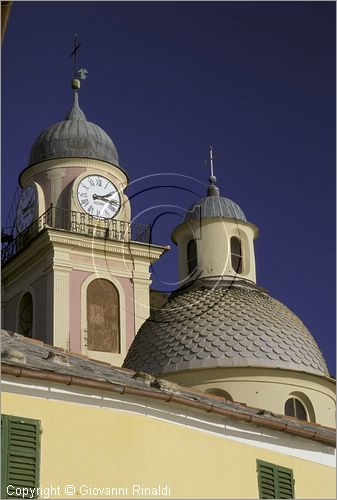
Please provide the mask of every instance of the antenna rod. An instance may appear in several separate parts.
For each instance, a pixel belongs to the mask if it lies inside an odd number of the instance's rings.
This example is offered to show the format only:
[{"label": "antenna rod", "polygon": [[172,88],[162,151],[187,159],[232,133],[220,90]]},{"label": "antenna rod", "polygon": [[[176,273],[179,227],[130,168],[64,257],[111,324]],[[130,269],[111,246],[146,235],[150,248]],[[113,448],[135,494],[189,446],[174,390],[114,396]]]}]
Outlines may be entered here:
[{"label": "antenna rod", "polygon": [[212,178],[214,176],[214,172],[213,157],[213,150],[211,144],[210,147],[210,162],[211,174]]}]

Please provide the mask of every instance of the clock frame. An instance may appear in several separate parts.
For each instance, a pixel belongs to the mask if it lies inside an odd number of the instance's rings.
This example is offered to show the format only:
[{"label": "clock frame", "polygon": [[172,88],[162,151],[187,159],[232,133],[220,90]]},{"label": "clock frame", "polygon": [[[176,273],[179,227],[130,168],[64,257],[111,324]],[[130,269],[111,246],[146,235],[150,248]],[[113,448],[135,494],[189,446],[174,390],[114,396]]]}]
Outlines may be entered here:
[{"label": "clock frame", "polygon": [[121,197],[117,187],[111,179],[99,173],[93,173],[82,176],[74,186],[73,195],[80,210],[99,220],[112,219],[119,213],[121,206]]}]

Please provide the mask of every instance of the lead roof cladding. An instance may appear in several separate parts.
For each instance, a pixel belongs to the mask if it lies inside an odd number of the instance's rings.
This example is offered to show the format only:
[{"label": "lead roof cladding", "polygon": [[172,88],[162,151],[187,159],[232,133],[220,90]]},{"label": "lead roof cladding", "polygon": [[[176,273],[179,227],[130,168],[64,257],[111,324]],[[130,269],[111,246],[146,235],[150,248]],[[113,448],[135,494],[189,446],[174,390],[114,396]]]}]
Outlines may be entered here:
[{"label": "lead roof cladding", "polygon": [[216,177],[212,176],[209,179],[209,186],[207,192],[207,196],[196,201],[188,210],[184,219],[184,222],[195,220],[206,219],[216,217],[221,217],[238,220],[247,221],[244,213],[238,204],[228,198],[220,196],[219,189],[216,185]]},{"label": "lead roof cladding", "polygon": [[194,284],[173,294],[164,307],[155,311],[147,321],[142,325],[131,346],[124,362],[124,367],[157,375],[184,370],[219,367],[242,367],[253,366],[290,369],[325,376],[329,376],[326,364],[317,344],[312,336],[301,320],[284,305],[260,288],[248,284],[222,283],[199,280]]},{"label": "lead roof cladding", "polygon": [[97,125],[86,120],[86,117],[79,105],[78,94],[75,90],[73,103],[72,107],[66,116],[65,120],[50,126],[39,135],[31,149],[29,160],[29,165],[50,159],[76,157],[82,157],[102,160],[118,166],[119,162],[117,150],[111,139],[104,130]]}]

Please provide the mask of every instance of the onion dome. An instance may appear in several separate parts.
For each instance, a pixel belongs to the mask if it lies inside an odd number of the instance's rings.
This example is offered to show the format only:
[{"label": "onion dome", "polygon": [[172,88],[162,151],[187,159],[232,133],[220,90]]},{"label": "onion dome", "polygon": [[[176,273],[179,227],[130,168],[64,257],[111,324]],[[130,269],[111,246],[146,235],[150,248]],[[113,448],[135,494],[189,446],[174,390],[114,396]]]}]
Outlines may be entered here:
[{"label": "onion dome", "polygon": [[29,161],[29,165],[50,159],[80,157],[101,160],[111,163],[118,166],[118,154],[116,148],[111,139],[104,130],[97,125],[88,121],[79,104],[77,91],[75,91],[73,104],[64,121],[59,122],[49,127],[40,134],[33,145],[30,154]]},{"label": "onion dome", "polygon": [[238,220],[247,221],[247,220],[241,208],[233,201],[227,198],[220,196],[218,187],[216,185],[216,176],[209,176],[209,185],[206,197],[200,199],[193,204],[189,209],[185,217],[184,222],[196,219],[203,219],[215,217],[221,217]]},{"label": "onion dome", "polygon": [[243,282],[220,281],[217,285],[209,280],[198,279],[194,284],[173,293],[167,303],[153,314],[144,323],[137,334],[129,350],[123,367],[156,375],[195,369],[223,367],[263,367],[288,369],[329,377],[327,366],[316,342],[301,320],[284,305],[270,296],[265,290]]}]

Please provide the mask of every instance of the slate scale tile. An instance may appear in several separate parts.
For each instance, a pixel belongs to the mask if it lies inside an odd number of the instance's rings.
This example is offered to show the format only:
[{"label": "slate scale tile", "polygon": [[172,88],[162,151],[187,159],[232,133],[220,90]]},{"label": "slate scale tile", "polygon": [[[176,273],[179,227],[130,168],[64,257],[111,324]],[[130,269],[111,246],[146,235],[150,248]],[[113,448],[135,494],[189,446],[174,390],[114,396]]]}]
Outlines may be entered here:
[{"label": "slate scale tile", "polygon": [[140,329],[129,351],[124,363],[124,367],[157,375],[190,368],[207,368],[207,362],[211,367],[252,366],[278,367],[329,376],[325,362],[314,339],[300,319],[281,303],[269,296],[267,292],[251,285],[218,283],[216,287],[211,283],[201,281],[172,294],[169,300],[162,309],[156,310]]}]

